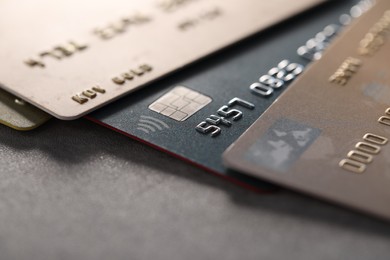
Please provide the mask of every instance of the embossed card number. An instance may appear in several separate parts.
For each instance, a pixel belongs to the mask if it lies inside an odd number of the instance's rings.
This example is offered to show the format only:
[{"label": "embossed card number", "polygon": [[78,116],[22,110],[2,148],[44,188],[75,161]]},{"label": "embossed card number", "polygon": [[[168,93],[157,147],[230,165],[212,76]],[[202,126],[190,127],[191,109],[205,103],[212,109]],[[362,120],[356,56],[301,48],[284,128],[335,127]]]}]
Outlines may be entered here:
[{"label": "embossed card number", "polygon": [[263,1],[253,0],[155,0],[133,1],[118,0],[104,1],[91,1],[61,0],[56,2],[45,0],[27,1],[13,0],[0,1],[0,29],[1,33],[0,50],[0,81],[1,87],[36,106],[61,119],[75,119],[142,86],[194,61],[317,4],[325,0],[303,0],[291,5],[288,0]]}]

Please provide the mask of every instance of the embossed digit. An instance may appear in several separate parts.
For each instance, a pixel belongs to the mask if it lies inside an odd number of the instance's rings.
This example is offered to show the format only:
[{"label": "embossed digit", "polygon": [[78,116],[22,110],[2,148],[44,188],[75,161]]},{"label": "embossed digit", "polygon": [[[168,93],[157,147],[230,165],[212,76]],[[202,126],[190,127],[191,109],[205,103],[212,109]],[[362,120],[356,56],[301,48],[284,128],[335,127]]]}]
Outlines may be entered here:
[{"label": "embossed digit", "polygon": [[211,133],[211,136],[214,137],[218,136],[221,132],[221,128],[217,126],[213,125],[208,125],[207,122],[204,121],[200,123],[196,126],[196,131],[203,134],[207,134]]},{"label": "embossed digit", "polygon": [[339,164],[340,167],[348,171],[355,173],[364,173],[364,172],[366,169],[366,165],[362,163],[358,162],[348,159],[343,159]]}]

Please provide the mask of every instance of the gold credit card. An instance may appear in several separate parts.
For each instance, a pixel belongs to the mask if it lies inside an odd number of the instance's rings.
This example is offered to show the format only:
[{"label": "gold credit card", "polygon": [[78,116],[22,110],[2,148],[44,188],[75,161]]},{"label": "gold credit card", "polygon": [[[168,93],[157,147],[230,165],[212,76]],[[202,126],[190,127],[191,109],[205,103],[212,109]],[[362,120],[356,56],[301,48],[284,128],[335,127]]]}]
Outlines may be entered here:
[{"label": "gold credit card", "polygon": [[51,116],[37,108],[14,96],[1,89],[0,90],[0,124],[3,124],[17,130],[24,131],[31,130],[41,125],[47,121],[51,118]]},{"label": "gold credit card", "polygon": [[224,162],[230,168],[302,191],[385,218],[390,219],[390,63],[390,0],[381,0],[373,8],[354,23],[325,53],[323,58],[310,67],[249,129],[224,154]]},{"label": "gold credit card", "polygon": [[256,0],[154,0],[132,1],[119,0],[101,1],[91,1],[61,0],[57,1],[41,0],[32,1],[6,0],[0,2],[0,81],[3,88],[44,110],[56,117],[68,120],[79,117],[115,99],[156,79],[256,32],[324,1],[325,0],[300,0],[291,5],[289,0],[260,1]]}]

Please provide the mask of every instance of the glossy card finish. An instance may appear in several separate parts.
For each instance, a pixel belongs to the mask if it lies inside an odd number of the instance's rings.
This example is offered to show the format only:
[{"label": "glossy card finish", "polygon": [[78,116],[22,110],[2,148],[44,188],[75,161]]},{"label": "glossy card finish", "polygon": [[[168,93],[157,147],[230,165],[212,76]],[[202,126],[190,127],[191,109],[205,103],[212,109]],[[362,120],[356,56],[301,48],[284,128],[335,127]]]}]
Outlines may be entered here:
[{"label": "glossy card finish", "polygon": [[105,1],[83,1],[69,0],[51,1],[45,0],[29,1],[8,0],[0,2],[0,82],[3,88],[58,118],[68,120],[77,118],[146,84],[209,54],[318,4],[324,0],[302,0],[290,5],[288,0],[261,1],[255,0],[180,0],[160,1],[154,0],[132,1],[117,0]]},{"label": "glossy card finish", "polygon": [[[88,117],[92,120],[194,164],[211,172],[215,173],[250,189],[258,190],[265,185],[258,179],[227,171],[223,166],[221,157],[223,152],[230,145],[274,102],[282,91],[288,88],[288,83],[283,85],[268,96],[259,95],[250,90],[250,86],[259,81],[260,77],[267,74],[270,69],[277,66],[282,61],[287,59],[291,63],[308,64],[310,59],[300,57],[297,53],[297,48],[304,46],[306,42],[331,24],[338,27],[340,14],[349,13],[351,7],[358,1],[345,1],[339,2],[333,1],[269,30],[243,42],[177,73],[173,77],[169,77],[99,110]],[[230,110],[229,105],[234,105],[231,108],[242,112],[241,118],[236,112],[225,116],[226,121],[221,120],[221,114],[226,113]],[[201,132],[209,127],[214,131]],[[213,127],[213,123],[219,127],[219,134],[216,127]],[[246,102],[240,102],[236,97]],[[320,51],[319,46],[315,52]]]},{"label": "glossy card finish", "polygon": [[224,155],[226,165],[236,170],[302,191],[385,218],[390,219],[390,68],[390,1],[381,0],[373,8],[355,23],[327,50],[322,59],[307,70],[259,120],[231,146]]}]

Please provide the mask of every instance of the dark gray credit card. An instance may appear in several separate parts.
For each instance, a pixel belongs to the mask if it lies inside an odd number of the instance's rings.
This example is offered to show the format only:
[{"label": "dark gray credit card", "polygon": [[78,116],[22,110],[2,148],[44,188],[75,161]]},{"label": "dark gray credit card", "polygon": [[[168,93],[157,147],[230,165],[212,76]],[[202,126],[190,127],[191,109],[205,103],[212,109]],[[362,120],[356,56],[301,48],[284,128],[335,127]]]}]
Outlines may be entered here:
[{"label": "dark gray credit card", "polygon": [[186,68],[135,93],[97,111],[86,117],[91,120],[177,157],[247,188],[257,191],[262,191],[273,187],[255,178],[234,172],[229,172],[222,164],[222,153],[251,126],[305,68],[312,61],[321,57],[321,53],[343,27],[371,6],[369,1],[329,1],[329,2],[265,31]]}]

